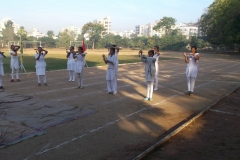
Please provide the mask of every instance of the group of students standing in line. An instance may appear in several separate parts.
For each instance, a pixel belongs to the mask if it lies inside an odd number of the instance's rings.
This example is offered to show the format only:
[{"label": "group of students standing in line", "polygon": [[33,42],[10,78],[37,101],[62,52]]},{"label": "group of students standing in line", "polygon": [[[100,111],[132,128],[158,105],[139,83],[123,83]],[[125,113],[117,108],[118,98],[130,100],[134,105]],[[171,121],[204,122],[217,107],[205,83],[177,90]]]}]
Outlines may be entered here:
[{"label": "group of students standing in line", "polygon": [[[148,56],[144,56],[142,50],[139,51],[139,55],[140,59],[145,65],[145,79],[147,83],[147,92],[146,97],[142,99],[152,101],[153,90],[158,90],[158,78],[159,72],[158,61],[160,54],[158,46],[154,46],[154,49],[148,51]],[[86,54],[82,47],[78,47],[78,51],[74,51],[74,47],[72,46],[66,51],[67,55],[66,58],[68,58],[67,65],[67,69],[69,72],[69,82],[75,81],[75,75],[78,75],[78,88],[84,89],[83,78],[83,74],[85,63],[85,58]],[[108,65],[106,74],[107,88],[107,94],[117,94],[117,83],[118,61],[118,55],[120,48],[113,44],[110,49],[107,57],[103,53],[102,57],[104,62]],[[196,47],[197,46],[191,46],[191,53],[189,54],[184,53],[184,59],[187,64],[186,71],[187,84],[188,90],[185,94],[190,95],[193,93],[195,85],[195,81],[197,77],[198,73],[198,61],[200,57]],[[35,56],[36,62],[36,66],[35,64],[37,79],[38,77],[38,86],[41,86],[41,76],[43,79],[44,85],[47,86],[46,75],[46,63],[44,59],[48,52],[41,47],[37,47]],[[10,66],[12,70],[12,78],[10,82],[14,82],[14,71],[15,73],[17,82],[20,82],[19,75],[19,65],[17,52],[20,47],[15,45],[11,45],[10,56],[11,54],[11,61]],[[0,52],[0,89],[4,89],[2,85],[2,76],[4,75],[4,71],[3,67],[2,58],[6,58],[4,52]]]}]

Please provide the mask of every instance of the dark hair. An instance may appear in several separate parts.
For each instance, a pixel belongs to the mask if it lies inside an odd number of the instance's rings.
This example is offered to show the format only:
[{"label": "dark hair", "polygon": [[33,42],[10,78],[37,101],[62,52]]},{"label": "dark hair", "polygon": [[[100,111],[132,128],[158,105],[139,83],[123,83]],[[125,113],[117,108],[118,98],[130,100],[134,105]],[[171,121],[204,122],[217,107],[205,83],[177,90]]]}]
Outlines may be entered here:
[{"label": "dark hair", "polygon": [[110,51],[113,50],[111,51],[115,52],[115,48],[112,48],[111,46]]},{"label": "dark hair", "polygon": [[112,45],[112,47],[116,47],[116,45]]},{"label": "dark hair", "polygon": [[148,52],[152,53],[154,56],[154,50],[149,50]]},{"label": "dark hair", "polygon": [[83,50],[83,47],[80,46],[77,48]]},{"label": "dark hair", "polygon": [[156,45],[153,47],[157,48],[158,52],[159,50],[159,46]]},{"label": "dark hair", "polygon": [[194,48],[195,48],[195,53],[197,53],[197,47],[196,46],[192,46],[191,49]]},{"label": "dark hair", "polygon": [[39,46],[38,49],[41,48],[41,49],[43,48]]},{"label": "dark hair", "polygon": [[74,46],[71,46],[69,47],[74,49]]}]

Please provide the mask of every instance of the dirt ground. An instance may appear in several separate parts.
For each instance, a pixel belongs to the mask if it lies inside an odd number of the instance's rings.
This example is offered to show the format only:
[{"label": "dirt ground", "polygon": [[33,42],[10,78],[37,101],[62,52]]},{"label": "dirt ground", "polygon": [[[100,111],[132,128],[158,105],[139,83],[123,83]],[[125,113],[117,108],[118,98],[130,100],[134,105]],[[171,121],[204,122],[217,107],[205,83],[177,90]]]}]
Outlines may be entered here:
[{"label": "dirt ground", "polygon": [[224,160],[233,159],[240,160],[240,129],[239,125],[240,117],[240,88],[234,92],[220,101],[215,105],[207,112],[172,138],[167,142],[157,148],[152,152],[145,157],[144,160],[160,160],[183,159],[192,159],[196,160],[200,159],[209,160],[215,159]]},{"label": "dirt ground", "polygon": [[[203,53],[199,62],[199,74],[196,83],[194,94],[191,96],[187,96],[183,93],[187,89],[185,74],[186,65],[181,52],[166,52],[163,56],[173,57],[173,60],[159,62],[159,80],[158,91],[154,91],[152,102],[145,102],[141,99],[146,95],[146,83],[144,77],[144,65],[139,63],[124,65],[119,65],[118,78],[118,95],[112,95],[106,94],[106,83],[105,79],[106,67],[85,68],[84,73],[85,89],[76,89],[77,82],[68,82],[68,72],[65,70],[47,72],[47,78],[48,86],[37,86],[37,78],[35,73],[21,74],[20,76],[21,82],[10,83],[10,76],[3,77],[3,85],[5,88],[5,93],[32,96],[43,101],[61,103],[71,106],[78,106],[82,108],[95,111],[95,113],[75,120],[52,127],[46,129],[46,134],[28,139],[0,150],[0,160],[24,159],[28,160],[35,159],[74,159],[78,160],[113,159],[132,159],[145,150],[170,130],[179,126],[191,116],[198,113],[239,87],[240,83],[240,55],[232,53],[228,54],[212,54]],[[18,108],[25,107],[22,103],[18,103]],[[15,122],[21,124],[21,122]]]}]

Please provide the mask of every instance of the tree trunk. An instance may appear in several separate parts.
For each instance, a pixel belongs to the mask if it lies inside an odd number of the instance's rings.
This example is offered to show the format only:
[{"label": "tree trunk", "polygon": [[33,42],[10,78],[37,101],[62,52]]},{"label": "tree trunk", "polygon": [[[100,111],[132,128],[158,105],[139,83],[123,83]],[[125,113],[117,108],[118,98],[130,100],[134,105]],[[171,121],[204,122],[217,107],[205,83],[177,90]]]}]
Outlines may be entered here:
[{"label": "tree trunk", "polygon": [[92,49],[94,49],[94,41],[92,41]]}]

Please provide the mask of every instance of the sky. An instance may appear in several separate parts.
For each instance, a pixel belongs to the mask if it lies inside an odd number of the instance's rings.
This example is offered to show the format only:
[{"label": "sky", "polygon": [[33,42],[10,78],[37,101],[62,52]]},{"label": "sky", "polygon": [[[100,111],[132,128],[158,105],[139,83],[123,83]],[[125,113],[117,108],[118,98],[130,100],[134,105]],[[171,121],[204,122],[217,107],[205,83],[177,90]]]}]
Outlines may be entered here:
[{"label": "sky", "polygon": [[176,24],[181,23],[196,22],[205,11],[209,5],[213,3],[214,0],[4,0],[1,2],[0,13],[0,21],[4,18],[9,18],[21,26],[23,26],[29,33],[32,28],[37,28],[38,31],[42,33],[47,33],[48,30],[53,30],[56,35],[63,29],[71,25],[82,28],[83,25],[96,19],[101,19],[107,16],[110,16],[112,24],[112,31],[122,32],[126,30],[134,30],[136,25],[143,25],[154,22],[164,17],[172,17],[177,20]]}]

